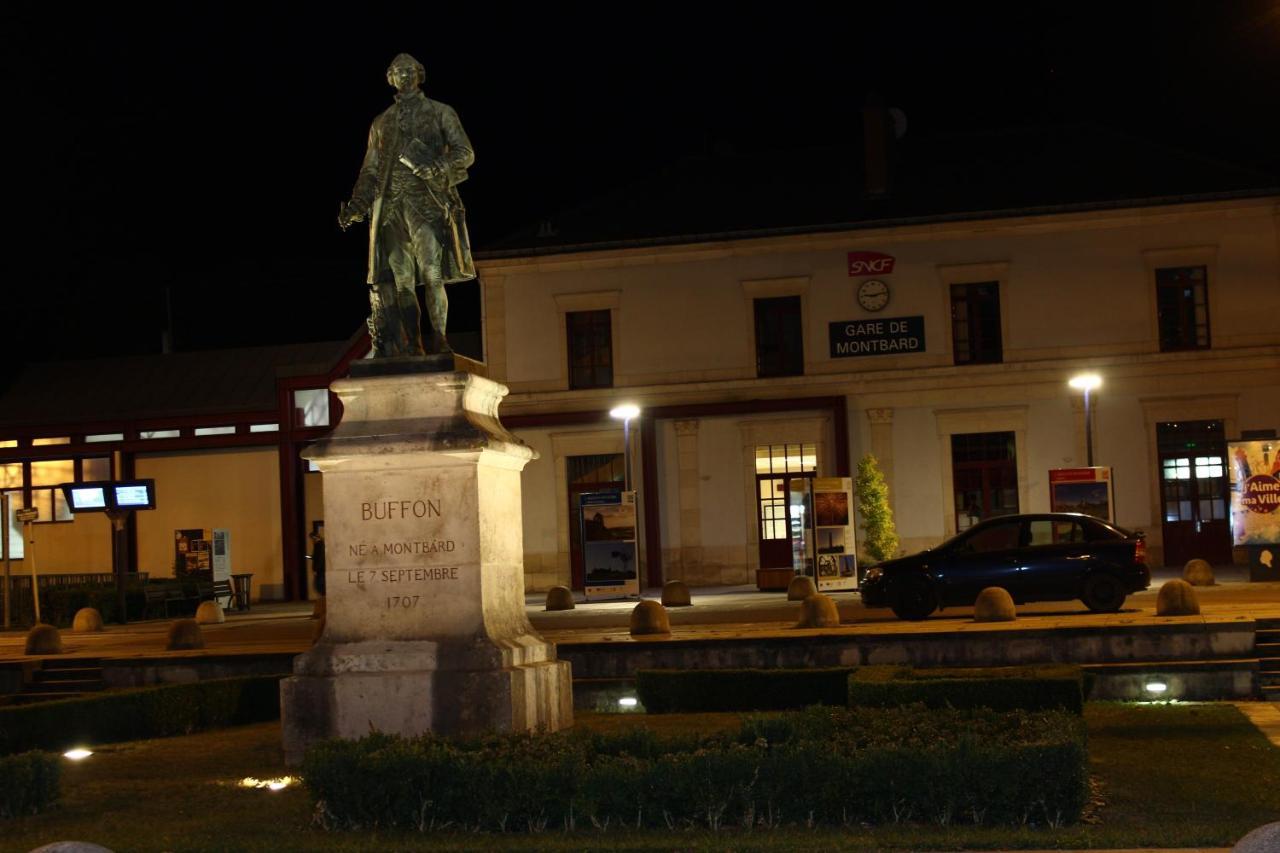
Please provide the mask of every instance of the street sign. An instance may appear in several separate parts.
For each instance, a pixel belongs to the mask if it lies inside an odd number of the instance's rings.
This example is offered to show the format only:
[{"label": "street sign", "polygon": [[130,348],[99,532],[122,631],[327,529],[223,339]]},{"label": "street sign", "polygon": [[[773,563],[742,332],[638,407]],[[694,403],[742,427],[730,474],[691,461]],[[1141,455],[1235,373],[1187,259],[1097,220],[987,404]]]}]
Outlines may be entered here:
[{"label": "street sign", "polygon": [[32,507],[15,510],[15,516],[16,520],[22,523],[34,522],[38,520],[39,516],[39,511],[38,507]]}]

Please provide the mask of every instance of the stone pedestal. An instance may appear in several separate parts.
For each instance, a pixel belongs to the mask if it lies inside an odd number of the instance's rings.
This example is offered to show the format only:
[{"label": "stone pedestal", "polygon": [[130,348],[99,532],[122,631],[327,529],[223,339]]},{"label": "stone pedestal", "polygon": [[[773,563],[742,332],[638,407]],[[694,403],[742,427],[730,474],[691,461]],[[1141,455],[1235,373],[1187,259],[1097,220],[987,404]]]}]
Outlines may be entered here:
[{"label": "stone pedestal", "polygon": [[296,765],[311,742],[331,737],[358,738],[375,731],[406,735],[562,728],[572,723],[571,669],[531,627],[524,608],[520,473],[535,453],[501,426],[496,410],[507,389],[498,383],[465,372],[346,378],[331,386],[344,405],[343,419],[331,437],[305,453],[323,472],[327,553],[325,630],[314,648],[294,660],[294,675],[281,683],[285,760]]}]

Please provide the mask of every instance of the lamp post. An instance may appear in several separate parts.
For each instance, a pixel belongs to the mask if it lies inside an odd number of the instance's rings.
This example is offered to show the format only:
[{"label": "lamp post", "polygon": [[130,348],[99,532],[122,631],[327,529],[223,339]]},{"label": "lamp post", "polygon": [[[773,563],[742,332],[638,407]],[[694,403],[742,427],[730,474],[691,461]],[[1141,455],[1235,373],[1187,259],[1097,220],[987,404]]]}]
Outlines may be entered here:
[{"label": "lamp post", "polygon": [[1084,402],[1087,461],[1087,467],[1093,467],[1093,453],[1091,407],[1091,391],[1099,387],[1102,381],[1100,376],[1094,373],[1078,374],[1071,378],[1068,383],[1072,388],[1083,391]]},{"label": "lamp post", "polygon": [[638,416],[640,412],[639,406],[628,403],[613,408],[609,413],[612,418],[624,421],[624,491],[631,491],[631,478],[632,474],[630,434],[629,426],[630,420]]}]

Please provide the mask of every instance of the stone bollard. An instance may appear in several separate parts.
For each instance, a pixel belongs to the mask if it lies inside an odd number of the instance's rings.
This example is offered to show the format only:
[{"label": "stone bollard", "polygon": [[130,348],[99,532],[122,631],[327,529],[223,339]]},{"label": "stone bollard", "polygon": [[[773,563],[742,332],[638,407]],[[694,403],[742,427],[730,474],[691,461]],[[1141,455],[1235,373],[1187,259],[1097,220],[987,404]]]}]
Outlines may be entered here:
[{"label": "stone bollard", "polygon": [[52,843],[33,849],[28,853],[114,853],[111,849],[90,842],[74,841],[61,841]]},{"label": "stone bollard", "polygon": [[840,623],[840,617],[834,600],[829,595],[815,593],[802,600],[800,621],[796,624],[795,628],[823,628],[838,627]]},{"label": "stone bollard", "polygon": [[196,619],[176,619],[169,627],[166,648],[170,650],[188,650],[205,648],[201,629]]},{"label": "stone bollard", "polygon": [[87,633],[102,632],[104,628],[102,616],[99,611],[91,607],[87,607],[79,609],[73,619],[72,631],[76,633]]},{"label": "stone bollard", "polygon": [[215,601],[204,601],[199,604],[195,616],[195,621],[200,624],[220,624],[226,621],[225,613],[219,603]]},{"label": "stone bollard", "polygon": [[974,605],[974,622],[998,622],[1015,621],[1017,617],[1015,605],[1010,594],[1005,589],[998,587],[988,587],[980,593]]},{"label": "stone bollard", "polygon": [[63,650],[59,629],[51,625],[41,623],[32,627],[27,635],[25,645],[25,655],[44,655],[61,654]]},{"label": "stone bollard", "polygon": [[572,592],[567,586],[553,586],[548,590],[546,598],[545,610],[550,611],[574,610],[576,606]]},{"label": "stone bollard", "polygon": [[1158,591],[1156,611],[1157,616],[1176,616],[1197,615],[1201,612],[1197,594],[1192,586],[1184,580],[1168,580]]},{"label": "stone bollard", "polygon": [[789,583],[787,597],[788,601],[803,601],[812,595],[817,594],[817,590],[813,579],[807,576],[800,575],[793,578]]},{"label": "stone bollard", "polygon": [[678,607],[691,606],[691,596],[687,586],[682,580],[671,580],[664,584],[661,603],[665,607]]},{"label": "stone bollard", "polygon": [[1210,563],[1202,559],[1196,558],[1186,562],[1183,573],[1183,580],[1194,586],[1211,586],[1215,584],[1215,578],[1213,569]]},{"label": "stone bollard", "polygon": [[1280,822],[1273,822],[1256,828],[1240,839],[1232,849],[1232,853],[1276,853],[1280,848]]},{"label": "stone bollard", "polygon": [[632,611],[630,619],[630,632],[631,636],[650,635],[663,635],[670,634],[670,626],[668,614],[663,606],[659,602],[651,600],[641,600]]}]

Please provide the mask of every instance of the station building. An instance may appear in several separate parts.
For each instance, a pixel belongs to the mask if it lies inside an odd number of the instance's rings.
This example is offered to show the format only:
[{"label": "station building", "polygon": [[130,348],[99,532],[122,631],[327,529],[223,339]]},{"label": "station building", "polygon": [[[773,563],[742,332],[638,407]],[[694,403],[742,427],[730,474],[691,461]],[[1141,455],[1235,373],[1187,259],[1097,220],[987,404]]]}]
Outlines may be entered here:
[{"label": "station building", "polygon": [[[1087,434],[1082,396],[1067,381],[1085,370],[1103,377],[1092,404],[1093,462],[1113,469],[1116,523],[1145,531],[1152,565],[1232,561],[1226,441],[1274,435],[1280,424],[1280,190],[1264,176],[1084,127],[935,139],[912,145],[870,132],[856,152],[726,156],[689,161],[477,252],[484,339],[458,365],[508,385],[503,422],[541,454],[524,471],[523,494],[526,589],[582,585],[577,496],[623,481],[623,429],[607,412],[624,401],[642,407],[633,431],[642,579],[648,586],[678,578],[695,585],[753,584],[757,569],[790,563],[783,487],[793,477],[849,476],[859,457],[874,453],[885,473],[903,550],[933,546],[982,517],[1049,510],[1048,471],[1085,465]],[[155,477],[161,505],[131,521],[134,568],[168,575],[175,529],[230,528],[235,570],[255,572],[255,598],[306,597],[305,534],[324,518],[320,481],[298,454],[335,424],[341,412],[326,386],[369,346],[358,336],[331,344],[30,366],[0,399],[0,483],[43,511],[36,544],[41,571],[107,571],[111,558],[103,519],[70,518],[50,484],[103,475]]]}]

